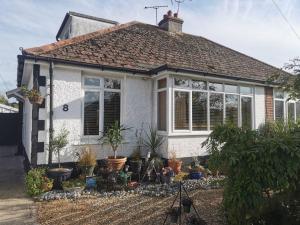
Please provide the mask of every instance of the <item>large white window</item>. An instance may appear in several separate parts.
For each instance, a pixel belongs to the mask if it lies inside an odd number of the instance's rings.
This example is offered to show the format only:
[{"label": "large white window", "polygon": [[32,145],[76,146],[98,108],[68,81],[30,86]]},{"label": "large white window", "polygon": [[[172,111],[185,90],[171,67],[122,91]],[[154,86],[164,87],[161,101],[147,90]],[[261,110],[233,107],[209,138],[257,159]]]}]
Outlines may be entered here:
[{"label": "large white window", "polygon": [[239,126],[250,128],[253,128],[253,88],[248,86],[238,86],[238,85],[210,82],[199,80],[175,77],[173,84],[173,129],[176,131],[184,130],[191,131],[209,131],[214,129],[218,124],[229,123]]},{"label": "large white window", "polygon": [[121,100],[121,84],[120,80],[114,79],[102,78],[88,77],[84,77],[84,93],[83,116],[83,135],[99,135],[99,131],[105,131],[116,121],[120,122]]},{"label": "large white window", "polygon": [[300,120],[300,101],[290,100],[288,98],[288,94],[279,89],[274,89],[274,117],[276,121],[280,121],[280,120],[284,121],[288,120],[294,122]]}]

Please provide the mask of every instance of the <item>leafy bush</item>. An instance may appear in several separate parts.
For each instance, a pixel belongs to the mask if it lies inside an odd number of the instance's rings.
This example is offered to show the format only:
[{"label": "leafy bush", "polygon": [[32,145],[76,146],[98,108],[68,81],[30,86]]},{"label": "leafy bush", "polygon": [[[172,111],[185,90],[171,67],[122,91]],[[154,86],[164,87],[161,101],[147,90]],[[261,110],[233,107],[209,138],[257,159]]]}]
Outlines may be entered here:
[{"label": "leafy bush", "polygon": [[27,174],[25,179],[26,191],[30,196],[36,196],[41,194],[47,191],[52,188],[53,182],[54,181],[46,177],[46,170],[43,168],[36,168],[31,170],[27,173]]},{"label": "leafy bush", "polygon": [[[293,124],[276,123],[263,125],[259,130],[254,130],[238,128],[231,125],[222,125],[217,127],[211,134],[205,143],[211,155],[209,161],[209,165],[225,173],[228,177],[225,182],[223,202],[229,223],[233,225],[242,224],[268,224],[265,216],[275,205],[278,208],[285,203],[289,204],[287,196],[296,196],[299,190],[300,176],[300,128],[299,124]],[[286,205],[285,209],[292,208],[288,205]]]}]

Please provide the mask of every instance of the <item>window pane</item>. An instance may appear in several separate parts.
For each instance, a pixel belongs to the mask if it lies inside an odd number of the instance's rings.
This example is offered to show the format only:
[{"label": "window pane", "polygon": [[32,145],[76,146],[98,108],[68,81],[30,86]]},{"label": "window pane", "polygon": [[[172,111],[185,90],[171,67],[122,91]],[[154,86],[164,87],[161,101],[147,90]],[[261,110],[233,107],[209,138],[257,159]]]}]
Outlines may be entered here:
[{"label": "window pane", "polygon": [[158,92],[157,107],[157,126],[158,130],[165,131],[166,131],[166,91],[160,91],[162,92]]},{"label": "window pane", "polygon": [[275,103],[275,120],[283,120],[284,118],[284,101],[280,101],[276,100]]},{"label": "window pane", "polygon": [[296,116],[297,120],[300,120],[300,102],[297,102],[296,105]]},{"label": "window pane", "polygon": [[104,91],[104,132],[114,124],[116,120],[117,121],[120,122],[120,93],[116,92],[110,92],[106,91],[105,93]]},{"label": "window pane", "polygon": [[225,92],[232,93],[238,93],[238,87],[234,85],[225,85]]},{"label": "window pane", "polygon": [[193,92],[192,95],[192,114],[193,130],[207,130],[207,93],[201,92]]},{"label": "window pane", "polygon": [[158,80],[158,89],[165,88],[167,83],[167,79],[166,78]]},{"label": "window pane", "polygon": [[121,84],[120,80],[109,79],[105,78],[104,81],[104,88],[115,89],[119,89],[121,88]]},{"label": "window pane", "polygon": [[225,101],[226,109],[225,113],[226,123],[228,123],[232,124],[236,126],[238,126],[238,96],[236,95],[231,95],[227,94],[225,97]]},{"label": "window pane", "polygon": [[209,90],[213,91],[222,92],[223,90],[223,84],[217,83],[209,83]]},{"label": "window pane", "polygon": [[186,79],[174,78],[174,82],[176,86],[185,87],[189,87],[189,80]]},{"label": "window pane", "polygon": [[216,125],[224,123],[223,122],[223,94],[213,93],[211,93],[210,96],[210,129],[213,130],[216,126]]},{"label": "window pane", "polygon": [[252,98],[248,97],[241,97],[241,108],[242,126],[244,128],[252,128]]},{"label": "window pane", "polygon": [[207,90],[207,82],[204,81],[192,80],[192,88],[197,89],[203,90]]},{"label": "window pane", "polygon": [[295,119],[295,107],[294,109],[295,105],[294,103],[288,103],[288,120],[294,121]]},{"label": "window pane", "polygon": [[84,135],[99,135],[99,92],[90,92],[86,91],[85,93],[84,100]]},{"label": "window pane", "polygon": [[252,94],[253,88],[251,87],[240,86],[240,93],[243,94],[248,95]]},{"label": "window pane", "polygon": [[280,90],[276,89],[278,90],[275,90],[274,94],[275,96],[274,95],[275,98],[284,99],[284,92]]},{"label": "window pane", "polygon": [[189,129],[189,93],[187,92],[183,92],[175,91],[175,129]]},{"label": "window pane", "polygon": [[85,78],[84,81],[84,85],[89,86],[100,86],[100,79],[96,78]]}]

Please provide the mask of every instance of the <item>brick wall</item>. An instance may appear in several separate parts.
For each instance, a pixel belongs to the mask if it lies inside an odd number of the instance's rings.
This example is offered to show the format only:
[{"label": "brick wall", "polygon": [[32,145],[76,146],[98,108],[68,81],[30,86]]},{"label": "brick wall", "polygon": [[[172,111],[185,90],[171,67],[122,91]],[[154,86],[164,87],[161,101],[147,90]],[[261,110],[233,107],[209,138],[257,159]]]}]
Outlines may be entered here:
[{"label": "brick wall", "polygon": [[269,87],[265,87],[265,96],[266,112],[266,122],[269,121],[273,121],[274,119],[273,102],[273,88]]}]

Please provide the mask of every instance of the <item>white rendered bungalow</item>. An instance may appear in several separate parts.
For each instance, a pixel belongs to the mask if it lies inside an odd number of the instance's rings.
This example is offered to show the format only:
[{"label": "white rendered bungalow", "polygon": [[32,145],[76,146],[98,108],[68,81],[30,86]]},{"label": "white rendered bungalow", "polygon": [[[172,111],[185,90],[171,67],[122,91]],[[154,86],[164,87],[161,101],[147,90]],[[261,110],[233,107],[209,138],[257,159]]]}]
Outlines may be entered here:
[{"label": "white rendered bungalow", "polygon": [[63,162],[74,162],[74,152],[82,145],[89,144],[96,150],[99,160],[112,154],[109,147],[98,144],[99,132],[108,127],[116,120],[125,125],[134,128],[126,137],[128,144],[123,145],[119,152],[120,155],[129,156],[136,147],[135,129],[147,128],[151,125],[157,127],[159,134],[165,136],[165,143],[161,150],[162,157],[168,158],[173,151],[180,158],[207,155],[206,150],[200,146],[217,124],[230,121],[238,126],[256,128],[267,120],[284,117],[289,114],[295,118],[300,115],[300,104],[286,105],[279,92],[274,95],[272,87],[267,84],[268,77],[283,71],[260,61],[201,37],[182,32],[183,21],[169,12],[157,26],[136,22],[119,25],[115,22],[70,12],[66,16],[57,36],[57,42],[36,48],[24,49],[18,57],[18,86],[37,87],[45,98],[44,103],[40,106],[30,103],[26,98],[19,109],[23,112],[23,132],[22,143],[29,162],[34,166],[48,163],[49,130],[57,131],[64,126],[70,133],[69,138],[70,143],[63,153]]}]

